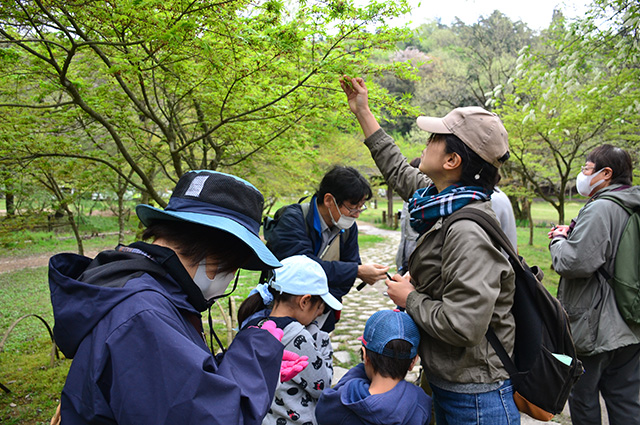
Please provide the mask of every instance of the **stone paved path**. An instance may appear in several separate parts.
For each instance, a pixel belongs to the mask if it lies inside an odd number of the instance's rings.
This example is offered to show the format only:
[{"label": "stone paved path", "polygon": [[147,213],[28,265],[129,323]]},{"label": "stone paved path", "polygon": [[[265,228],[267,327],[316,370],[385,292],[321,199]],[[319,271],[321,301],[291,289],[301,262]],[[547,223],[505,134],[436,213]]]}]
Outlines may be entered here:
[{"label": "stone paved path", "polygon": [[[392,309],[396,306],[392,301],[383,295],[385,288],[384,282],[378,282],[371,286],[367,285],[362,291],[356,291],[355,287],[360,281],[358,280],[350,293],[343,298],[343,308],[341,319],[331,337],[334,353],[334,385],[344,374],[349,368],[360,362],[359,352],[361,345],[357,338],[362,335],[366,320],[376,311],[383,309]],[[360,251],[362,263],[374,262],[395,267],[395,255],[400,239],[399,231],[379,229],[365,223],[358,223],[359,231],[364,234],[373,234],[385,237],[385,241]],[[551,422],[566,425],[571,424],[567,406],[562,414],[557,415]],[[536,425],[551,423],[537,421],[523,414],[520,422],[524,425]],[[417,382],[420,366],[416,365],[413,371],[408,374],[406,379],[410,382]],[[603,425],[607,425],[606,414],[603,414]]]}]

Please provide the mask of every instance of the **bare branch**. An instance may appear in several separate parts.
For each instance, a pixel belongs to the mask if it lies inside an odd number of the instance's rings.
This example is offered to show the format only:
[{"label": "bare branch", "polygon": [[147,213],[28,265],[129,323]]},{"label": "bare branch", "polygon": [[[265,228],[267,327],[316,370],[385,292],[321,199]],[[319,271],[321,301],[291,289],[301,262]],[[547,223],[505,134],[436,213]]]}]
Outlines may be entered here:
[{"label": "bare branch", "polygon": [[64,106],[74,105],[76,103],[72,101],[62,102],[56,104],[48,105],[41,105],[19,104],[0,104],[0,108],[3,107],[35,109],[53,109],[58,108]]}]

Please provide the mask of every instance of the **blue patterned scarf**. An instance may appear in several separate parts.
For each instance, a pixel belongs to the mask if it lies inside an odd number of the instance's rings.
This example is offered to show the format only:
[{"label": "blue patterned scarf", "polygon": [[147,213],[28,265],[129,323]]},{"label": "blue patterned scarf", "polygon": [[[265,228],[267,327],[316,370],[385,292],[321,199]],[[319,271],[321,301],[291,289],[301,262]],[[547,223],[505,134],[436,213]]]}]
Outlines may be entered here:
[{"label": "blue patterned scarf", "polygon": [[408,201],[408,210],[410,214],[410,226],[421,235],[428,231],[440,217],[446,217],[474,200],[487,201],[490,199],[490,192],[481,187],[452,185],[438,193],[435,185],[432,184],[425,188],[418,189]]}]

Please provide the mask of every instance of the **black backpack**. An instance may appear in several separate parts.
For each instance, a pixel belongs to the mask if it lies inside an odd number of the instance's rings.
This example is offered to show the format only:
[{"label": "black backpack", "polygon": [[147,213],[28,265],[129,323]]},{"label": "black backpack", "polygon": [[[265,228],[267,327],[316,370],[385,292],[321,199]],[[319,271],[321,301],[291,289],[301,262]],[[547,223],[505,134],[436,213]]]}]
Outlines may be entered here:
[{"label": "black backpack", "polygon": [[[273,218],[266,216],[263,219],[263,234],[264,238],[268,245],[272,230],[275,228],[281,216],[285,210],[290,205],[286,205],[279,208],[274,214]],[[304,203],[303,202],[308,197],[304,197],[299,199],[297,203],[301,206],[303,213],[305,224],[307,216],[310,210],[310,205],[308,202]],[[308,228],[306,229],[307,235],[310,232]]]},{"label": "black backpack", "polygon": [[[290,205],[286,205],[279,208],[274,214],[273,218],[266,216],[263,219],[263,234],[264,238],[267,243],[267,247],[269,247],[269,241],[272,231],[276,226],[280,217],[288,206]],[[297,204],[300,204],[303,213],[305,224],[305,229],[308,236],[311,232],[311,230],[307,224],[307,216],[311,210],[311,206],[309,202],[303,202],[309,197],[305,196],[298,200]],[[349,238],[350,229],[346,229],[341,236],[343,240]]]},{"label": "black backpack", "polygon": [[562,411],[567,400],[571,389],[583,372],[582,362],[577,358],[569,325],[568,316],[558,300],[549,293],[540,282],[542,274],[537,267],[531,268],[518,255],[495,219],[482,211],[471,208],[463,208],[452,214],[445,222],[443,229],[445,234],[452,223],[459,220],[471,220],[481,226],[490,237],[495,242],[507,253],[515,274],[515,292],[512,310],[516,326],[513,360],[509,356],[490,326],[485,336],[503,363],[511,378],[514,389],[514,399],[519,410],[538,420],[549,421],[556,414]]}]

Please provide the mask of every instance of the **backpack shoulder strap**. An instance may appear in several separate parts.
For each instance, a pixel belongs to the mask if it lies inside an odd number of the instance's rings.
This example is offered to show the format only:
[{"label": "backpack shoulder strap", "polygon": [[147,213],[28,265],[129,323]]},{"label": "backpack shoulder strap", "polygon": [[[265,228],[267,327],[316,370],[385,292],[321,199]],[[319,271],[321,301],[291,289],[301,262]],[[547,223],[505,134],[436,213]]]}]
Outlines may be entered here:
[{"label": "backpack shoulder strap", "polygon": [[301,208],[303,213],[303,216],[305,217],[305,221],[308,215],[311,208],[310,207],[310,202],[303,202],[305,203],[300,203]]},{"label": "backpack shoulder strap", "polygon": [[507,352],[495,333],[494,329],[490,326],[487,331],[485,335],[486,338],[489,342],[505,367],[505,369],[510,376],[516,376],[519,372],[516,365]]},{"label": "backpack shoulder strap", "polygon": [[[513,267],[518,267],[524,270],[524,268],[510,241],[499,226],[496,220],[483,211],[472,208],[462,208],[452,214],[446,219],[442,231],[446,233],[451,225],[455,222],[461,220],[470,220],[476,222],[489,236],[493,241],[497,242],[500,246],[509,256]],[[507,372],[511,376],[518,374],[518,369],[513,361],[498,338],[493,328],[490,325],[485,336],[502,362]]]},{"label": "backpack shoulder strap", "polygon": [[450,226],[455,222],[461,220],[471,220],[478,224],[489,236],[492,240],[499,244],[502,249],[506,252],[511,259],[521,267],[520,261],[518,256],[508,238],[504,233],[496,220],[483,211],[473,208],[462,208],[449,216],[445,221],[443,227],[443,232],[446,234]]},{"label": "backpack shoulder strap", "polygon": [[[605,199],[615,203],[622,208],[631,216],[635,211],[629,208],[623,204],[621,200],[615,197],[609,196],[605,194],[596,199]],[[605,281],[610,282],[611,278],[613,277],[610,273],[606,271],[603,264],[603,266],[599,267],[597,271],[604,279]]]},{"label": "backpack shoulder strap", "polygon": [[307,221],[309,213],[312,211],[310,202],[302,202],[306,198],[302,198],[298,203],[300,206],[302,210],[304,223],[305,223],[305,227],[307,236],[312,235],[313,226],[312,224],[310,228],[308,221]]},{"label": "backpack shoulder strap", "polygon": [[625,210],[629,215],[633,214],[635,211],[632,209],[624,205],[621,200],[615,197],[604,195],[601,196],[596,199],[604,199],[609,200],[615,203]]}]

